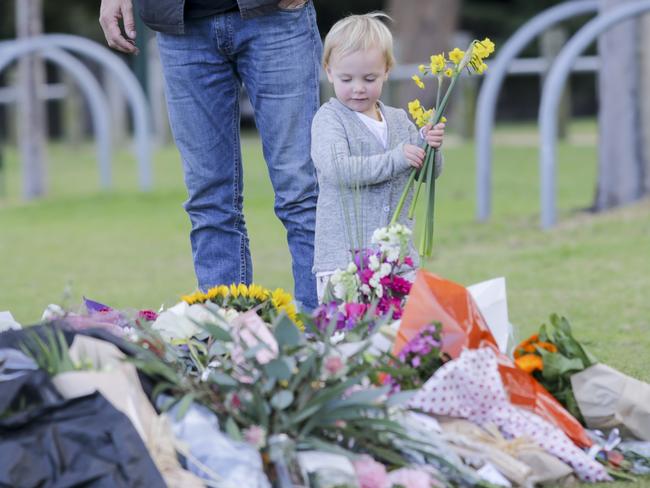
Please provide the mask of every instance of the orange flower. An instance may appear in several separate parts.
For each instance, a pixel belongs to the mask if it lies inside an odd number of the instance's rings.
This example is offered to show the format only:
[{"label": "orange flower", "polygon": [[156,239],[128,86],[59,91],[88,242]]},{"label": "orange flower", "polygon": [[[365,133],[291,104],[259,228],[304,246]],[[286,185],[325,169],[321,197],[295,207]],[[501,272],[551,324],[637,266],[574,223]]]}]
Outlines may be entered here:
[{"label": "orange flower", "polygon": [[548,351],[553,353],[557,352],[557,348],[553,343],[540,341],[535,344],[535,346],[540,347]]},{"label": "orange flower", "polygon": [[543,361],[541,357],[535,354],[527,354],[515,359],[515,363],[519,368],[528,373],[531,374],[535,371],[543,371]]},{"label": "orange flower", "polygon": [[514,355],[515,358],[519,358],[526,353],[535,353],[535,348],[533,344],[539,341],[539,337],[538,334],[534,334],[525,340],[520,343],[515,350]]}]

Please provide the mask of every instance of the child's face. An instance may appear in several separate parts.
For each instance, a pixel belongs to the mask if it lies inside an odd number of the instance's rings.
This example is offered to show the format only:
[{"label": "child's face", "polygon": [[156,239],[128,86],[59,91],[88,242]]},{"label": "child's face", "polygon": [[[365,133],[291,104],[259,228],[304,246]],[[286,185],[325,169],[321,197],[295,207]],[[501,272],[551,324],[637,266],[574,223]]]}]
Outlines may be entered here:
[{"label": "child's face", "polygon": [[388,75],[384,56],[381,50],[375,47],[365,51],[356,51],[342,57],[332,56],[326,70],[328,79],[332,83],[337,99],[352,110],[363,113],[376,119],[376,103],[381,94],[383,84]]}]

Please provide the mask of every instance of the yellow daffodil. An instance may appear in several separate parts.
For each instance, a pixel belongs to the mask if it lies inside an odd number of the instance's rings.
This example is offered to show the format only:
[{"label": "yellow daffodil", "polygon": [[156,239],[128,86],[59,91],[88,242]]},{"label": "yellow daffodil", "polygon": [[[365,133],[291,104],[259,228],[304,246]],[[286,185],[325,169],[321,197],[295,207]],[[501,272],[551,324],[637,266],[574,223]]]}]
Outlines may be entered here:
[{"label": "yellow daffodil", "polygon": [[425,74],[426,72],[426,66],[424,64],[420,64],[418,67],[418,71],[419,70],[421,74]]},{"label": "yellow daffodil", "polygon": [[432,55],[430,59],[430,65],[432,74],[438,74],[444,70],[446,65],[446,60],[444,54],[440,54],[436,55]]},{"label": "yellow daffodil", "polygon": [[463,51],[458,48],[454,48],[454,50],[450,51],[449,54],[449,59],[455,64],[453,65],[458,65],[463,59],[465,55],[465,51]]},{"label": "yellow daffodil", "polygon": [[424,89],[425,87],[424,83],[423,83],[418,75],[414,75],[413,74],[412,79],[415,83],[420,89]]},{"label": "yellow daffodil", "polygon": [[450,78],[454,75],[455,71],[451,68],[447,68],[445,71],[444,75]]},{"label": "yellow daffodil", "polygon": [[488,56],[493,53],[494,53],[495,49],[495,45],[489,38],[485,38],[484,40],[479,42],[487,52]]}]

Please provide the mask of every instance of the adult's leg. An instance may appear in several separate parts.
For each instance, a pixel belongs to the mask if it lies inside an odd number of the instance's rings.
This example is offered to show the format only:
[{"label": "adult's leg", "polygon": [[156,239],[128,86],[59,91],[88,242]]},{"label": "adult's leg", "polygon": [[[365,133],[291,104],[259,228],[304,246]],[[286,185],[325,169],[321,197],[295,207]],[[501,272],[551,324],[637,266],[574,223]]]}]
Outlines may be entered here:
[{"label": "adult's leg", "polygon": [[231,55],[231,39],[219,21],[221,16],[186,22],[186,35],[157,34],[162,63],[171,128],[183,162],[184,175],[189,197],[184,206],[189,215],[192,226],[190,237],[198,286],[204,290],[217,284],[251,282],[252,268],[243,212],[243,185],[239,131],[240,122],[239,105],[240,83]]},{"label": "adult's leg", "polygon": [[247,20],[232,16],[235,47],[239,51],[235,62],[252,101],[256,123],[262,138],[263,150],[275,192],[275,212],[286,228],[289,248],[292,256],[296,299],[309,309],[317,305],[315,277],[312,272],[315,211],[318,191],[315,170],[310,157],[310,131],[312,118],[319,106],[319,81],[322,46],[316,23],[315,12],[310,1],[304,7],[293,10],[284,10]]}]

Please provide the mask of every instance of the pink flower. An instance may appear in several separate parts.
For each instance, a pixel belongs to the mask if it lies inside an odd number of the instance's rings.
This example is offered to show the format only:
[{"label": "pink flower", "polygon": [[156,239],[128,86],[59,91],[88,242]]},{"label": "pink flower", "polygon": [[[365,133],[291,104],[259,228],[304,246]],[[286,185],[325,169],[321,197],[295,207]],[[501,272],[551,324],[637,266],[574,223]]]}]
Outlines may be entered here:
[{"label": "pink flower", "polygon": [[138,318],[148,321],[152,322],[156,320],[158,316],[158,315],[155,311],[151,310],[140,310],[138,314]]},{"label": "pink flower", "polygon": [[414,267],[414,263],[411,257],[410,256],[406,256],[404,260],[404,264],[405,264],[410,267]]},{"label": "pink flower", "polygon": [[343,369],[344,365],[342,358],[340,356],[332,355],[325,358],[323,367],[327,373],[331,376],[335,376]]},{"label": "pink flower", "polygon": [[241,314],[232,321],[232,325],[231,334],[235,341],[235,347],[232,354],[233,361],[238,365],[246,361],[244,354],[246,350],[254,348],[261,342],[266,346],[260,349],[255,356],[257,360],[260,364],[266,364],[277,357],[279,348],[276,340],[269,328],[253,309],[251,311]]},{"label": "pink flower", "polygon": [[266,431],[262,427],[257,425],[253,425],[243,431],[243,436],[245,441],[250,444],[258,448],[258,449],[264,447],[266,443]]},{"label": "pink flower", "polygon": [[431,488],[432,484],[432,481],[429,474],[424,471],[410,468],[402,468],[397,470],[396,470],[389,473],[388,477],[392,485],[400,485],[406,488]]},{"label": "pink flower", "polygon": [[384,466],[373,459],[369,456],[363,456],[353,462],[357,478],[360,484],[360,488],[390,488],[391,484],[390,482]]},{"label": "pink flower", "polygon": [[363,284],[368,284],[373,275],[373,271],[368,268],[364,268],[359,274],[360,279]]}]

